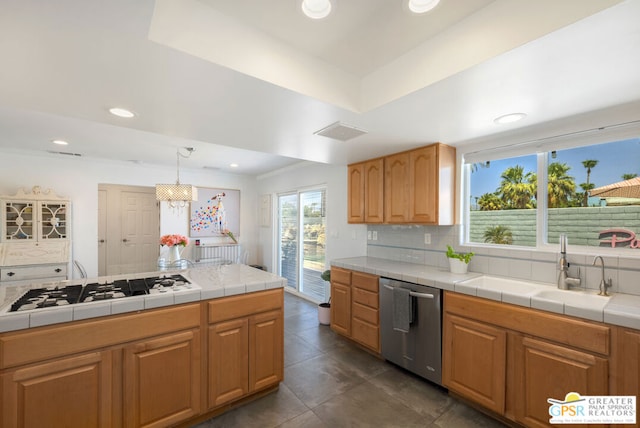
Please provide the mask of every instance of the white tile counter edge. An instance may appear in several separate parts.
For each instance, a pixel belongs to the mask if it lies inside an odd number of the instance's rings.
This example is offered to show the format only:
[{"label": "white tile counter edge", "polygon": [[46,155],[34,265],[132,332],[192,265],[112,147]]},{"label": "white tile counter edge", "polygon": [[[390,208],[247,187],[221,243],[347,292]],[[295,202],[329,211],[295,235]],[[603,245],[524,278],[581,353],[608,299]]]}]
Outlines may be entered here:
[{"label": "white tile counter edge", "polygon": [[[108,301],[93,302],[18,312],[7,312],[14,299],[0,302],[0,333],[60,323],[139,311],[198,301],[285,287],[287,280],[274,274],[244,265],[231,264],[223,266],[201,267],[179,271],[154,272],[132,275],[121,275],[108,278],[92,278],[83,282],[103,282],[107,279],[138,278],[152,275],[180,273],[199,287],[165,294],[154,294],[130,297]],[[25,289],[17,295],[21,296],[27,289],[42,287],[43,283],[29,286],[15,286]],[[81,284],[83,281],[73,280],[61,285]]]},{"label": "white tile counter edge", "polygon": [[493,300],[570,316],[636,329],[640,329],[640,296],[618,293],[613,295],[602,311],[567,305],[559,302],[532,297],[526,293],[509,293],[460,284],[461,282],[484,275],[480,273],[454,274],[447,270],[436,267],[363,256],[359,257],[331,260],[331,266],[338,267],[373,274],[378,276],[431,286],[445,290],[452,291]]}]

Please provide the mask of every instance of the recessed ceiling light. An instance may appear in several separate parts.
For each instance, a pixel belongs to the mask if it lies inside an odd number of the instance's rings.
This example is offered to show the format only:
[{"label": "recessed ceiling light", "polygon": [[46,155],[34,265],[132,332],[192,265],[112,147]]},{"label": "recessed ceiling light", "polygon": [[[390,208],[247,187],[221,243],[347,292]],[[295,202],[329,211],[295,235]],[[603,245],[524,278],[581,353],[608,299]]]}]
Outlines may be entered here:
[{"label": "recessed ceiling light", "polygon": [[135,114],[129,110],[122,108],[117,107],[109,108],[109,112],[114,115],[120,117],[127,118],[131,118],[135,116]]},{"label": "recessed ceiling light", "polygon": [[408,5],[409,9],[414,13],[420,14],[425,13],[433,9],[438,5],[440,0],[409,0]]},{"label": "recessed ceiling light", "polygon": [[326,17],[330,14],[332,7],[332,3],[328,0],[303,0],[301,4],[301,8],[304,14],[308,17],[314,19],[321,19]]},{"label": "recessed ceiling light", "polygon": [[231,163],[229,166],[229,167],[234,168],[240,167],[239,166],[239,164],[235,163]]},{"label": "recessed ceiling light", "polygon": [[52,140],[52,143],[59,145],[68,145],[68,142],[63,140],[58,140],[59,139],[55,140]]},{"label": "recessed ceiling light", "polygon": [[494,119],[494,123],[499,124],[503,124],[512,123],[520,120],[527,116],[525,113],[510,113],[512,114],[507,114]]}]

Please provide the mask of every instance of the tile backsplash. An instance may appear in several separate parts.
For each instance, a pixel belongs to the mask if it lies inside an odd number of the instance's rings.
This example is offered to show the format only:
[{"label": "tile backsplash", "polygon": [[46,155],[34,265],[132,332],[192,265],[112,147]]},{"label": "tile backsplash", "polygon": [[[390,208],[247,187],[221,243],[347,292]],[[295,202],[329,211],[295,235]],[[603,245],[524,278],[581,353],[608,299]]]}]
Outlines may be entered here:
[{"label": "tile backsplash", "polygon": [[[547,251],[523,248],[500,248],[489,246],[459,246],[460,226],[380,225],[367,225],[367,256],[385,259],[425,265],[448,269],[448,260],[445,255],[447,244],[464,252],[474,251],[475,255],[469,265],[469,271],[556,284],[557,278],[557,263],[560,251]],[[582,281],[582,287],[589,289],[598,289],[602,275],[601,267],[591,265],[595,255],[602,255],[605,263],[605,279],[612,279],[611,292],[640,295],[640,258],[621,255],[604,255],[607,250],[599,252],[595,247],[593,252],[572,254],[570,249],[567,253],[570,275],[574,277],[579,275]]]}]

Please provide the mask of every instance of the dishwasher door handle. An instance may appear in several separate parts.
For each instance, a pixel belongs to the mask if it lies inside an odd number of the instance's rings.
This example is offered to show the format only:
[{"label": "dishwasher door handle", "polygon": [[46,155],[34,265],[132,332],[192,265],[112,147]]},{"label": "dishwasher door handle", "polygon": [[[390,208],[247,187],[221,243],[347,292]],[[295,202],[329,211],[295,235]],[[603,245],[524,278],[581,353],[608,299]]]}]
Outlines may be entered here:
[{"label": "dishwasher door handle", "polygon": [[[435,297],[433,294],[421,293],[410,291],[410,296],[419,298],[423,298],[434,299]],[[386,284],[382,284],[383,287],[387,289],[392,290],[395,288]]]},{"label": "dishwasher door handle", "polygon": [[411,291],[413,292],[410,292],[410,296],[420,298],[424,298],[433,299],[436,297],[432,294],[420,293]]}]

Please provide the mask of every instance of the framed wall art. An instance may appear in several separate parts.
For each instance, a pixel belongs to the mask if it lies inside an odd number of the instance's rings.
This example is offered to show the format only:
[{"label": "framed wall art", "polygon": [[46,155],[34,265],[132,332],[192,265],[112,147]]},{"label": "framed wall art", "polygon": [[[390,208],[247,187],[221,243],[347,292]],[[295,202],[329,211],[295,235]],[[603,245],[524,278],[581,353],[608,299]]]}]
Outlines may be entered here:
[{"label": "framed wall art", "polygon": [[232,232],[235,237],[239,237],[240,227],[240,190],[212,188],[206,188],[198,187],[198,201],[191,202],[190,223],[190,237],[217,237],[222,236],[228,231]]}]

